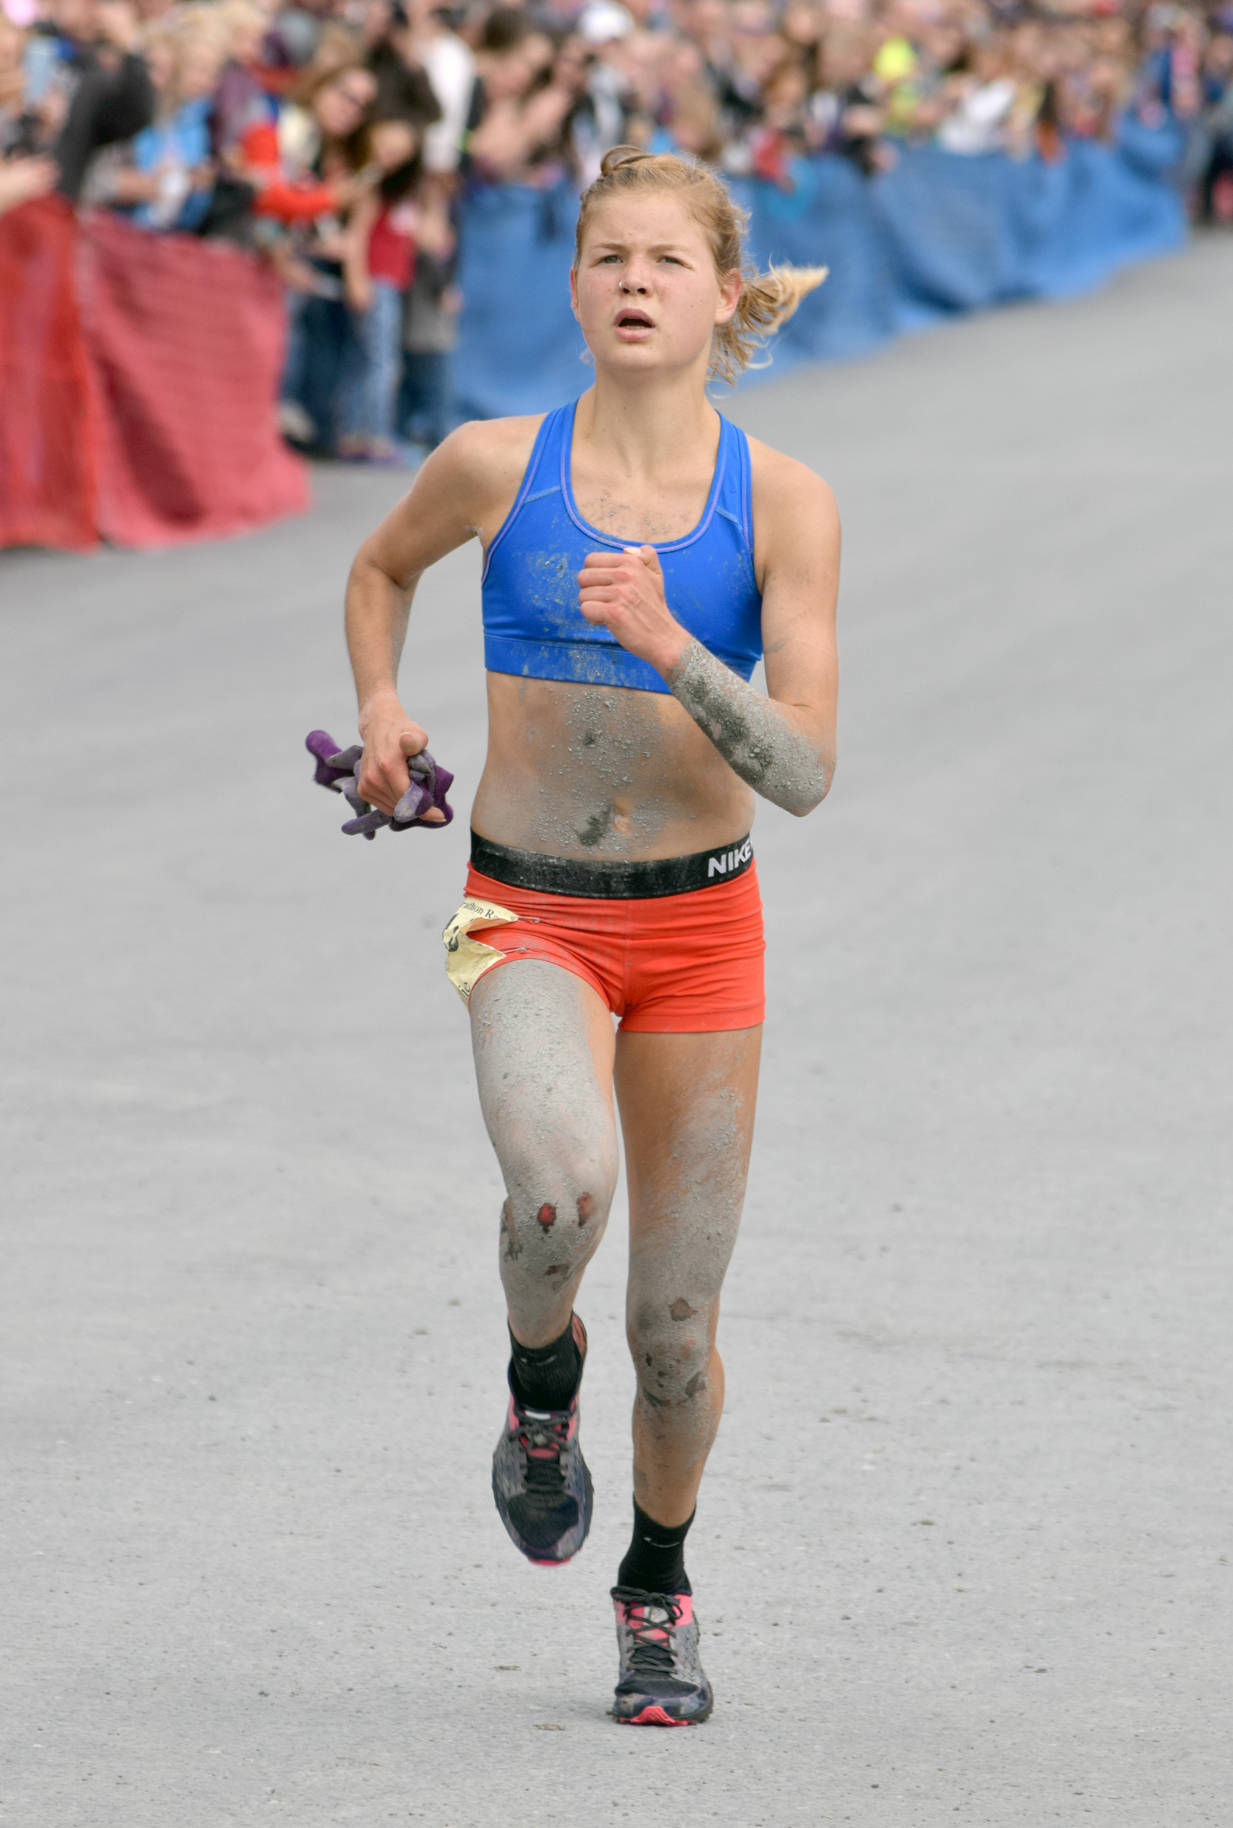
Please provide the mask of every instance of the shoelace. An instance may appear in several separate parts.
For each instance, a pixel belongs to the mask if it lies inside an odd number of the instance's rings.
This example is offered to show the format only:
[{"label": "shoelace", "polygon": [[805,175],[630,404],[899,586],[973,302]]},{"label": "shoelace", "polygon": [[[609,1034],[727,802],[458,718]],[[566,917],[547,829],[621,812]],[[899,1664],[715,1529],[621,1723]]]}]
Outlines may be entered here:
[{"label": "shoelace", "polygon": [[527,1454],[525,1485],[526,1491],[549,1495],[559,1494],[564,1488],[565,1480],[560,1457],[568,1443],[569,1412],[540,1414],[519,1410],[519,1439]]},{"label": "shoelace", "polygon": [[[683,1608],[676,1596],[659,1594],[649,1595],[638,1589],[616,1587],[613,1591],[614,1598],[632,1608],[636,1606],[641,1614],[640,1620],[627,1610],[625,1622],[633,1640],[629,1655],[631,1667],[640,1674],[673,1674],[675,1662],[671,1633],[679,1621]],[[666,1621],[647,1620],[647,1609],[666,1612]]]}]

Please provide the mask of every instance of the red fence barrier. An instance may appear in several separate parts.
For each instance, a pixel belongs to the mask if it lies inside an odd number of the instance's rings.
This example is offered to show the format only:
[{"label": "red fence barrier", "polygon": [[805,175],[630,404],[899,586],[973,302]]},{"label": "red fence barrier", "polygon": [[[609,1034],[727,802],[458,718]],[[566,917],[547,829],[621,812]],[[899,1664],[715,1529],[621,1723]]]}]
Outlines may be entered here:
[{"label": "red fence barrier", "polygon": [[96,441],[92,434],[87,361],[76,308],[74,269],[78,229],[70,207],[54,198],[24,206],[0,217],[0,545],[41,545],[79,549],[97,542]]},{"label": "red fence barrier", "polygon": [[75,218],[60,202],[46,199],[0,217],[0,543],[87,547],[101,537],[127,546],[150,546],[241,532],[308,506],[307,470],[280,442],[274,411],[283,352],[285,316],[280,282],[259,260],[228,245],[145,233],[102,211]]}]

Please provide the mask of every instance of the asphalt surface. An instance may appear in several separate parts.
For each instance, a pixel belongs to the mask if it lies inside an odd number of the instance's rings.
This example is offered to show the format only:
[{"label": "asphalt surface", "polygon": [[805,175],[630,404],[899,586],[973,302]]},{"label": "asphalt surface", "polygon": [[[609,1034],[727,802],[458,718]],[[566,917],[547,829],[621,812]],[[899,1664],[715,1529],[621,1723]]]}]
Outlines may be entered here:
[{"label": "asphalt surface", "polygon": [[[305,1828],[407,1821],[439,1828],[586,1828],[610,1823],[1181,1828],[1230,1820],[1230,932],[1233,643],[1229,320],[1233,243],[1225,236],[1124,276],[1098,297],[962,322],[850,366],[772,381],[740,396],[733,415],[831,477],[846,521],[841,764],[831,800],[805,825],[767,808],[756,831],[772,950],[764,1093],[746,1225],[727,1287],[728,1407],[690,1547],[716,1712],[703,1730],[620,1733],[605,1716],[615,1671],[608,1594],[629,1522],[620,1214],[579,1302],[591,1332],[584,1431],[600,1504],[591,1543],[567,1571],[534,1571],[506,1543],[487,1491],[505,1370],[495,1242],[499,1187],[471,1086],[465,1019],[442,975],[437,932],[459,899],[466,831],[344,842],[338,804],[310,787],[304,732],[353,733],[337,606],[351,550],[402,487],[390,474],[320,472],[312,515],[231,543],[150,555],[0,554],[0,637],[7,758],[4,1104],[2,1812],[11,1828]],[[403,686],[466,796],[482,755],[477,566],[461,553],[424,585]]]}]

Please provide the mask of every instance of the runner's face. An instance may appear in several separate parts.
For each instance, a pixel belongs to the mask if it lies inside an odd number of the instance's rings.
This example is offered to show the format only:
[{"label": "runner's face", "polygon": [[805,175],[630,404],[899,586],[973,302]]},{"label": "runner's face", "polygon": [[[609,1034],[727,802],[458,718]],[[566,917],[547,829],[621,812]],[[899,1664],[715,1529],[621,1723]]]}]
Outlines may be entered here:
[{"label": "runner's face", "polygon": [[732,317],[739,291],[739,273],[718,277],[707,235],[688,208],[672,193],[645,191],[640,194],[607,199],[592,210],[577,265],[570,273],[573,308],[597,365],[628,374],[706,365],[714,327]]}]

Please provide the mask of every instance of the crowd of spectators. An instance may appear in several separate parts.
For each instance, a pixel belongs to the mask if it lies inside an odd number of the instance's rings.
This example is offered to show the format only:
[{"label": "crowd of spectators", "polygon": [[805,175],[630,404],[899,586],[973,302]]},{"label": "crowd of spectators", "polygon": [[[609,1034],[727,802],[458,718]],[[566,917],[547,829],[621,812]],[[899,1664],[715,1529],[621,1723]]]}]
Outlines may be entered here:
[{"label": "crowd of spectators", "polygon": [[904,145],[931,142],[962,156],[996,151],[1059,161],[1073,139],[1113,140],[1127,112],[1148,126],[1174,120],[1187,134],[1186,180],[1200,219],[1233,214],[1233,0],[591,0],[527,0],[520,5],[424,0],[142,0],[0,0],[0,209],[56,188],[74,201],[121,211],[142,229],[228,238],[261,251],[283,272],[293,307],[282,413],[288,434],[307,447],[371,461],[397,461],[405,439],[429,447],[448,429],[449,358],[460,301],[456,284],[458,197],[468,185],[588,183],[606,146],[623,141],[692,154],[791,191],[803,158],[826,152],[846,159],[868,180],[893,167]]}]

